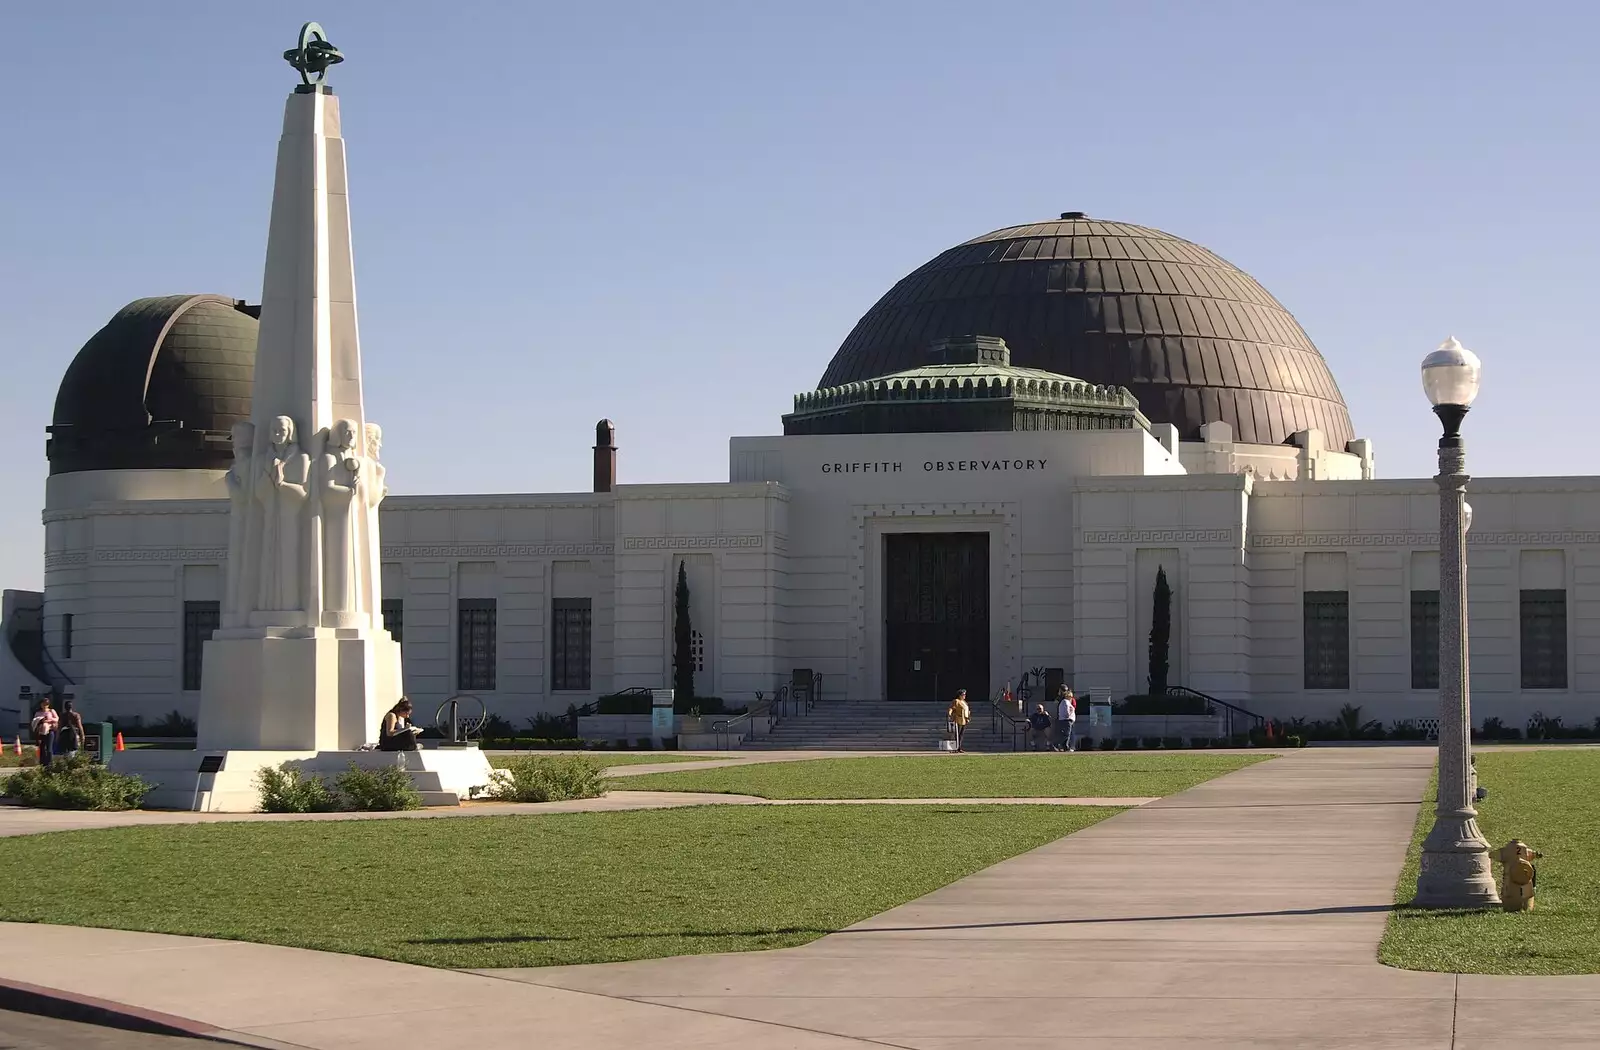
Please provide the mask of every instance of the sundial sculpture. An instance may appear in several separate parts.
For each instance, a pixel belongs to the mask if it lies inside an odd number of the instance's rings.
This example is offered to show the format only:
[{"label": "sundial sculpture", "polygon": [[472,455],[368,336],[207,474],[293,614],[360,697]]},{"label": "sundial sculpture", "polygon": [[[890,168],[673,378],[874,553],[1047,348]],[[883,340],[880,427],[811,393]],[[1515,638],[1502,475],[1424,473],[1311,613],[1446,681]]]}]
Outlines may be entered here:
[{"label": "sundial sculpture", "polygon": [[[379,506],[387,494],[386,471],[379,461],[382,430],[365,416],[346,172],[338,99],[325,82],[327,70],[345,58],[315,21],[302,26],[297,46],[283,54],[302,80],[286,100],[268,235],[250,420],[234,427],[234,463],[226,478],[229,501],[228,551],[221,625],[203,648],[197,750],[223,759],[221,770],[195,777],[191,752],[182,777],[174,783],[158,754],[119,753],[118,762],[160,784],[151,804],[215,810],[252,810],[257,805],[256,770],[291,760],[310,773],[339,773],[352,762],[397,761],[360,749],[374,741],[381,716],[402,694],[400,647],[382,626]],[[491,772],[480,751],[475,748],[411,753],[401,759],[424,795],[467,797]]]}]

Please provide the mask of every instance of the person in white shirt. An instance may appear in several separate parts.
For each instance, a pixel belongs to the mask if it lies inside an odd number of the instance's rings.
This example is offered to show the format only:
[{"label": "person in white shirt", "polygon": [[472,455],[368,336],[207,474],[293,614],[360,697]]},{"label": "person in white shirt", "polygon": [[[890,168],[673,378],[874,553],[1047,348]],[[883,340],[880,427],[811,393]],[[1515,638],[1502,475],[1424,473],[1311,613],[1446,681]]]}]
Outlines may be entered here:
[{"label": "person in white shirt", "polygon": [[1076,716],[1076,699],[1070,687],[1062,685],[1059,693],[1060,697],[1056,722],[1061,740],[1059,748],[1063,751],[1070,752],[1074,750],[1073,738]]}]

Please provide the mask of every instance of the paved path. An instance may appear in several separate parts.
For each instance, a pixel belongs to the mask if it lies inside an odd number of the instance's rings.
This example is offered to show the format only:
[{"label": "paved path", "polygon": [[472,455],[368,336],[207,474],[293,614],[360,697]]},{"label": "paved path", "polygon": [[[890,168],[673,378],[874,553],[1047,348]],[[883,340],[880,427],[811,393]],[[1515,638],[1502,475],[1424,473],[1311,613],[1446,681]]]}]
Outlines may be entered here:
[{"label": "paved path", "polygon": [[331,1050],[524,1046],[532,1039],[549,1047],[861,1048],[882,1045],[930,1050],[1107,1047],[1117,1050],[1210,1050],[1359,1047],[1365,1050],[1474,1050],[1513,1041],[1546,1050],[1600,1046],[1600,977],[1496,978],[1396,972],[1373,959],[1432,758],[1430,749],[1312,749],[1249,768],[1112,818],[806,946],[795,949],[596,966],[458,973],[292,949],[112,931],[0,924],[0,978],[42,980],[73,993],[126,1002],[260,1040]]},{"label": "paved path", "polygon": [[290,814],[239,813],[199,813],[180,811],[144,811],[106,812],[39,810],[0,804],[0,838],[49,832],[136,826],[210,823],[435,819],[676,808],[709,805],[753,806],[842,805],[1041,805],[1104,807],[1138,807],[1157,800],[1150,797],[1081,797],[771,800],[754,796],[718,793],[635,791],[611,791],[597,798],[550,803],[472,803],[459,806],[396,812],[349,812]]}]

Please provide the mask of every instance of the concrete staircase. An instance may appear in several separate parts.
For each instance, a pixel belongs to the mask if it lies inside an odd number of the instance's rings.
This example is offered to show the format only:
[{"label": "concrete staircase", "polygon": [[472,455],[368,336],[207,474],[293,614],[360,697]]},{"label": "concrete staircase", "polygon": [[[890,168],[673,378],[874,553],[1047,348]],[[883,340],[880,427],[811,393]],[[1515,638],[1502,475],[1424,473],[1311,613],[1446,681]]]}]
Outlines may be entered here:
[{"label": "concrete staircase", "polygon": [[[785,719],[766,736],[744,742],[744,750],[867,750],[935,752],[946,735],[946,704],[925,702],[865,702],[821,701],[810,711]],[[1010,750],[1010,737],[1004,734],[990,740],[990,716],[987,704],[975,705],[965,744],[966,751]]]}]

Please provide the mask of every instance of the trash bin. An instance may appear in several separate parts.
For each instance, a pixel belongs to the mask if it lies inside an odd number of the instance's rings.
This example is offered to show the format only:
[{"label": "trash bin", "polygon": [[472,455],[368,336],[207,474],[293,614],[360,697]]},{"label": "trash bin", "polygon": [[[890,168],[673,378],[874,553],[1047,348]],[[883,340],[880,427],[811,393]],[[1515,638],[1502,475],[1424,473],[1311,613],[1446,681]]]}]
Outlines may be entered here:
[{"label": "trash bin", "polygon": [[100,722],[85,721],[83,749],[85,754],[96,762],[105,763],[112,752],[115,731],[112,723],[108,721]]}]

